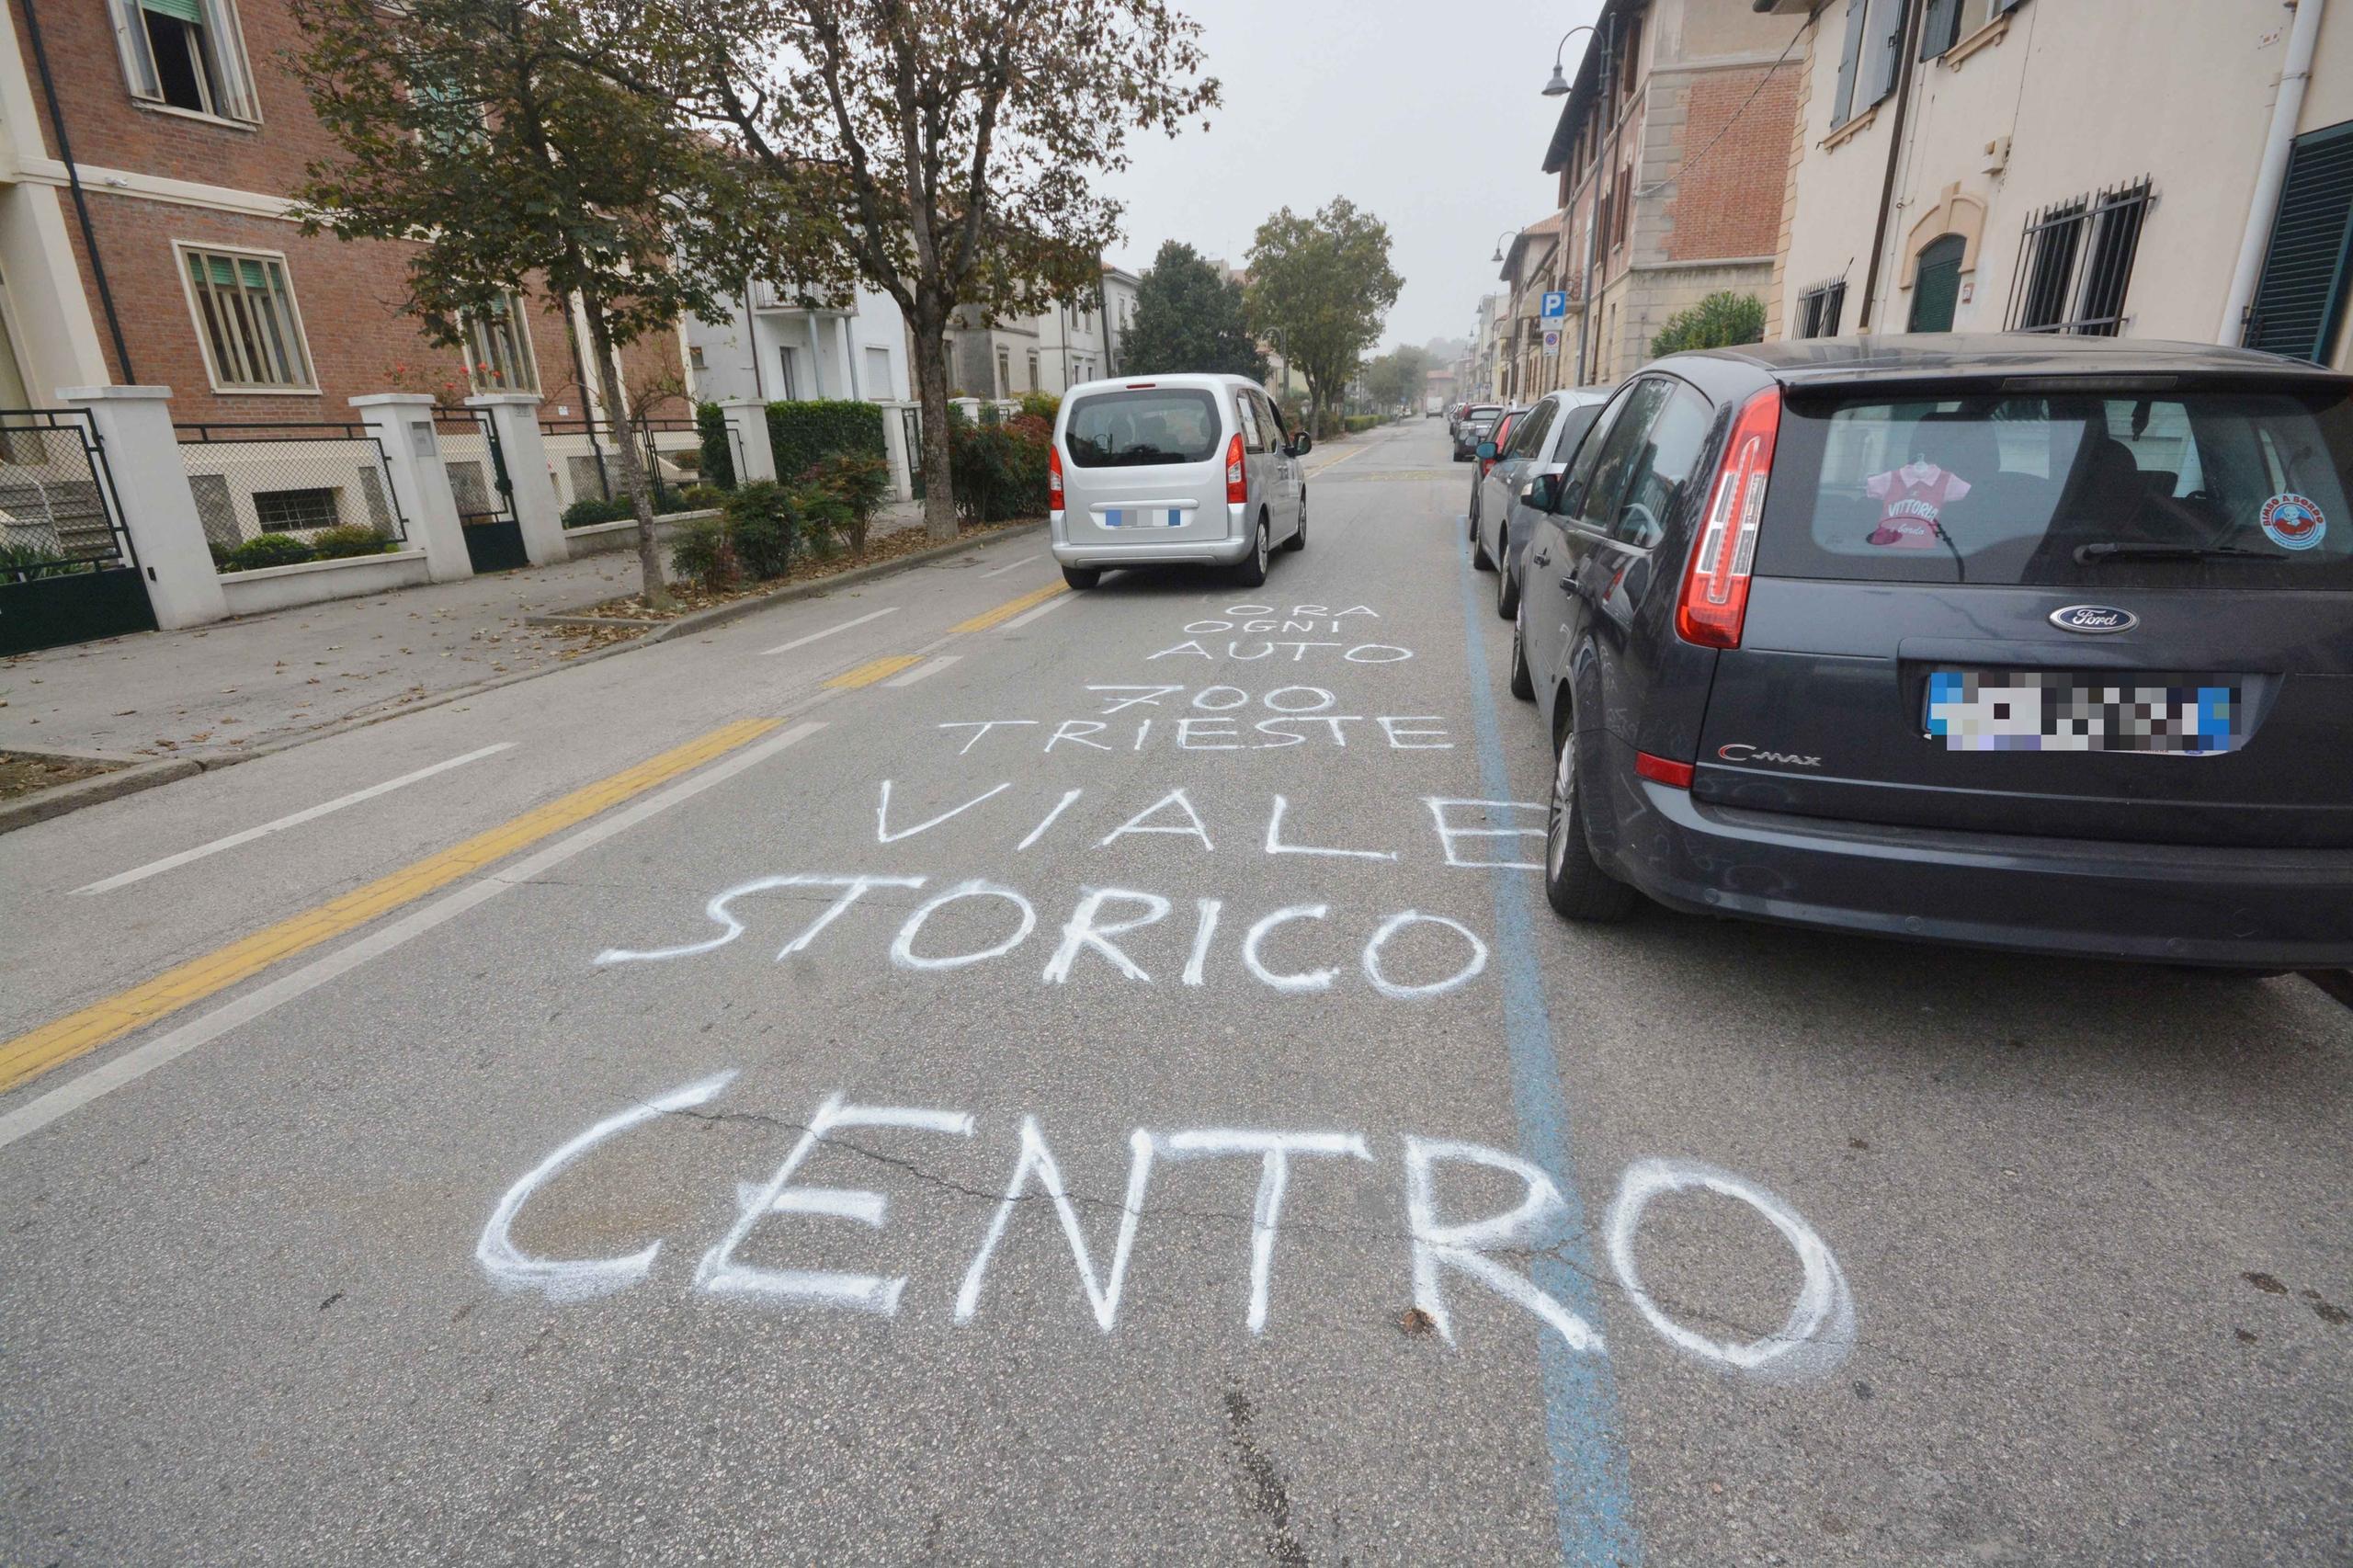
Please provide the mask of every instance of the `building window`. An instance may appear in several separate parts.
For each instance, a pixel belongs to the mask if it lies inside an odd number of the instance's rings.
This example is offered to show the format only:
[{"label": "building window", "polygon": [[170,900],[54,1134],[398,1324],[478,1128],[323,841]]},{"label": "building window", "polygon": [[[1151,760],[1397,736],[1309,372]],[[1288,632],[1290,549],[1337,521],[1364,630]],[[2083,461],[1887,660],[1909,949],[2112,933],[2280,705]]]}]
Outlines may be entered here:
[{"label": "building window", "polygon": [[2052,204],[2029,216],[2025,225],[2006,325],[2007,330],[2116,336],[2124,322],[2124,306],[2140,235],[2154,197],[2148,178],[2130,185]]},{"label": "building window", "polygon": [[253,498],[259,525],[263,532],[290,532],[334,527],[339,522],[335,491],[332,486],[255,493]]},{"label": "building window", "polygon": [[194,312],[216,390],[314,390],[315,384],[301,327],[282,256],[181,248]]},{"label": "building window", "polygon": [[467,315],[462,323],[468,356],[468,380],[474,392],[521,392],[536,393],[540,390],[528,325],[519,297],[509,293],[490,310]]},{"label": "building window", "polygon": [[1032,349],[1028,352],[1027,358],[1028,390],[1033,392],[1040,390],[1040,355],[1038,350]]},{"label": "building window", "polygon": [[792,347],[779,345],[782,401],[796,401],[800,396],[797,385],[797,352]]},{"label": "building window", "polygon": [[259,119],[233,0],[108,0],[128,84],[134,99],[201,115],[250,122]]},{"label": "building window", "polygon": [[1847,280],[1840,278],[1819,284],[1803,291],[1799,298],[1797,326],[1799,338],[1813,338],[1837,335],[1840,327]]},{"label": "building window", "polygon": [[699,369],[707,368],[705,351],[701,345],[690,345],[688,348],[689,364],[694,369]]},{"label": "building window", "polygon": [[1010,395],[1010,370],[1009,349],[1000,345],[996,351],[996,396],[1001,400]]},{"label": "building window", "polygon": [[1905,25],[1912,0],[1846,0],[1844,35],[1830,123],[1834,130],[1886,97],[1895,85]]},{"label": "building window", "polygon": [[1919,57],[1923,61],[1940,58],[1962,40],[1968,39],[1993,21],[2023,5],[2024,0],[1928,0],[1928,8],[1924,21]]}]

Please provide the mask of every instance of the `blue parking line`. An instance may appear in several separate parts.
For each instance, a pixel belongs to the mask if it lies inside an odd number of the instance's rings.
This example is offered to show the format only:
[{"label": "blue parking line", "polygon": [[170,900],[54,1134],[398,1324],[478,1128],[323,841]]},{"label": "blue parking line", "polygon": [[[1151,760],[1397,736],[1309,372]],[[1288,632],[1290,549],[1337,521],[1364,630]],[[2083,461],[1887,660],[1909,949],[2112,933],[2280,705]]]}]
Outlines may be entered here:
[{"label": "blue parking line", "polygon": [[[1566,1230],[1559,1245],[1535,1258],[1533,1282],[1605,1334],[1581,1200],[1570,1157],[1570,1122],[1534,941],[1530,883],[1523,870],[1492,871],[1498,970],[1504,991],[1505,1028],[1520,1154],[1553,1176],[1567,1207]],[[1606,1357],[1578,1355],[1553,1333],[1540,1333],[1540,1357],[1557,1523],[1564,1562],[1579,1568],[1632,1568],[1642,1561],[1613,1372]],[[1472,710],[1483,791],[1492,801],[1512,800],[1482,628],[1487,607],[1472,572],[1464,526],[1455,527]]]}]

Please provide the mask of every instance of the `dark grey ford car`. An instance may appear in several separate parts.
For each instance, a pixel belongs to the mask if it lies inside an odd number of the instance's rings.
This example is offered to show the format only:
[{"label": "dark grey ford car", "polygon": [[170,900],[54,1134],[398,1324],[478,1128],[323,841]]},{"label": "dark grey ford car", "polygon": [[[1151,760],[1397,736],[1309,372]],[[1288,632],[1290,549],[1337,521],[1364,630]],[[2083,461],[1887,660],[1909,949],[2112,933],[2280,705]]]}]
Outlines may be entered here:
[{"label": "dark grey ford car", "polygon": [[1942,335],[1764,345],[1665,358],[1620,386],[1563,473],[1537,481],[1511,674],[1515,694],[1536,700],[1557,757],[1545,859],[1548,897],[1570,919],[1622,916],[1642,894],[1688,910],[2004,948],[2260,969],[2353,964],[2353,381],[2309,365],[2206,346],[2081,338]]}]

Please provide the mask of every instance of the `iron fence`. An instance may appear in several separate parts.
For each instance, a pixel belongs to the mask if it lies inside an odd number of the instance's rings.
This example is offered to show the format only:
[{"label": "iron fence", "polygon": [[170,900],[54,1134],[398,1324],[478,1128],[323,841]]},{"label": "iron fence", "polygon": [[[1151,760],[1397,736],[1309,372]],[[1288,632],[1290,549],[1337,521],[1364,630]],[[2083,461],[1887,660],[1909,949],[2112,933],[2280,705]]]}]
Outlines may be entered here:
[{"label": "iron fence", "polygon": [[136,564],[132,546],[119,523],[106,461],[85,413],[70,410],[0,410],[0,578],[18,582]]},{"label": "iron fence", "polygon": [[[175,424],[181,456],[207,539],[219,560],[272,536],[290,541],[281,553],[294,555],[293,545],[311,546],[327,529],[366,529],[390,549],[406,541],[406,522],[393,491],[387,457],[380,442],[364,425],[354,423],[190,422]],[[347,546],[334,553],[362,553]]]},{"label": "iron fence", "polygon": [[2029,214],[2022,228],[2018,258],[2006,320],[2006,330],[2091,335],[2117,335],[2128,319],[2124,307],[2143,226],[2154,199],[2151,180],[2143,179],[2052,204]]},{"label": "iron fence", "polygon": [[681,490],[700,482],[700,427],[690,418],[640,419],[620,426],[612,421],[583,419],[541,421],[541,434],[566,506],[584,500],[612,501],[626,499],[619,452],[623,440],[634,440],[641,465],[646,472],[656,512],[676,509]]}]

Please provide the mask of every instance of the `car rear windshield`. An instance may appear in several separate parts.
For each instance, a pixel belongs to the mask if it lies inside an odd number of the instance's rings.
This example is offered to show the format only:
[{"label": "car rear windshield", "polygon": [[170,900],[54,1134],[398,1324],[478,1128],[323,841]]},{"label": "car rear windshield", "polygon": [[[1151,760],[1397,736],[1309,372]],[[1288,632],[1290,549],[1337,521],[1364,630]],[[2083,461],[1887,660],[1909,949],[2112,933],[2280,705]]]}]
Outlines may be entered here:
[{"label": "car rear windshield", "polygon": [[1196,387],[1119,391],[1085,396],[1073,404],[1065,428],[1065,442],[1073,465],[1083,468],[1127,467],[1202,462],[1213,458],[1222,424],[1214,393]]},{"label": "car rear windshield", "polygon": [[2320,391],[2169,391],[2146,396],[2104,392],[1789,401],[1783,413],[1754,570],[1763,576],[2098,588],[2102,585],[2353,588],[2353,515],[2348,515],[2345,477],[2353,468],[2353,403],[2335,388]]},{"label": "car rear windshield", "polygon": [[1468,409],[1463,417],[1467,422],[1492,422],[1500,416],[1504,411],[1500,405],[1473,405]]}]

